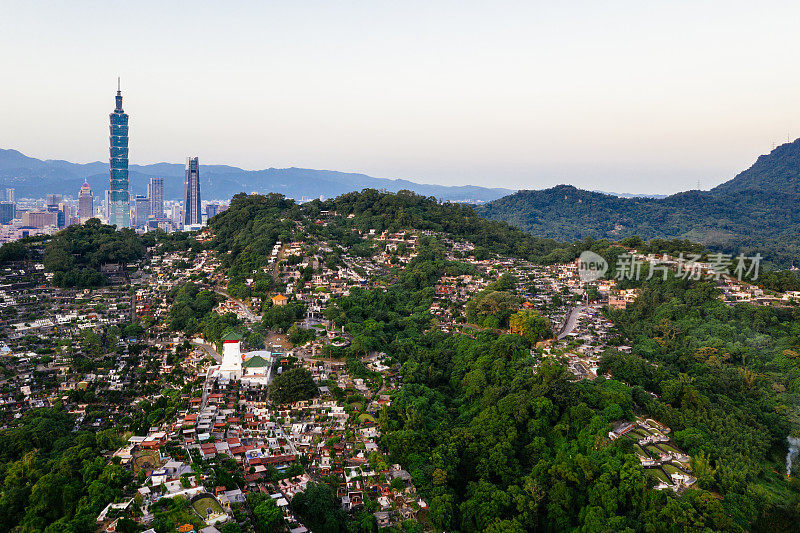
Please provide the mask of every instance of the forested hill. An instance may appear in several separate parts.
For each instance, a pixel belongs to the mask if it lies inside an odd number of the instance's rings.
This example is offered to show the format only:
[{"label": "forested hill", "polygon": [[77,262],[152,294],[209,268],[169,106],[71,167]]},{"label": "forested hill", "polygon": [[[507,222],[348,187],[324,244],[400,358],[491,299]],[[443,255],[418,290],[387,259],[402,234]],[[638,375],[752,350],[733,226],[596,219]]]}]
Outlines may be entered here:
[{"label": "forested hill", "polygon": [[[362,240],[353,230],[367,231],[371,230],[392,232],[413,228],[447,233],[474,243],[476,256],[488,257],[492,253],[525,258],[537,262],[554,263],[572,260],[585,248],[578,244],[566,244],[533,236],[503,222],[488,220],[477,215],[471,207],[462,204],[446,203],[408,191],[400,191],[395,194],[366,189],[360,192],[346,194],[324,202],[320,200],[299,204],[277,193],[265,196],[239,194],[233,197],[229,209],[212,218],[209,223],[215,234],[214,247],[224,253],[223,261],[233,282],[246,278],[256,269],[264,266],[270,258],[270,251],[276,241],[287,241],[306,238],[308,232],[319,234],[343,247],[355,246]],[[308,229],[299,230],[295,223],[313,221],[321,217],[326,221],[324,225],[311,224]]]},{"label": "forested hill", "polygon": [[740,173],[731,180],[712,189],[712,193],[721,194],[754,190],[796,194],[800,194],[800,138],[795,141],[778,146],[769,154],[761,155],[751,167]]},{"label": "forested hill", "polygon": [[645,239],[660,238],[686,238],[728,253],[752,253],[758,251],[769,261],[782,266],[792,265],[800,252],[797,242],[800,235],[800,213],[796,208],[800,200],[800,139],[774,149],[770,154],[761,156],[754,165],[731,180],[709,191],[686,191],[662,199],[640,198],[624,198],[582,190],[566,185],[535,191],[525,190],[478,207],[478,213],[488,218],[502,220],[539,236],[563,240],[572,240],[586,237],[618,239],[635,234]]},{"label": "forested hill", "polygon": [[[621,281],[620,288],[639,289],[640,297],[626,309],[611,312],[610,346],[628,345],[626,350],[605,349],[599,361],[600,378],[575,381],[560,357],[545,357],[545,348],[524,335],[502,334],[491,326],[473,335],[441,331],[430,312],[439,279],[469,272],[475,263],[448,258],[446,234],[475,242],[474,258],[495,253],[540,261],[568,260],[589,244],[612,264],[623,248],[602,241],[566,245],[526,234],[503,223],[484,220],[467,206],[444,204],[405,191],[394,195],[369,190],[299,205],[280,196],[236,195],[229,210],[211,219],[212,241],[229,280],[228,293],[249,296],[241,290],[267,293],[274,278],[264,271],[276,241],[304,240],[329,269],[352,257],[370,257],[381,231],[420,230],[415,256],[408,263],[330,300],[324,316],[354,338],[350,346],[335,353],[350,368],[364,368],[362,358],[371,351],[387,353],[400,370],[402,385],[378,416],[381,452],[408,471],[428,508],[425,520],[434,531],[489,532],[622,531],[652,533],[732,531],[794,531],[798,518],[798,480],[785,477],[786,436],[797,431],[797,396],[800,389],[800,314],[793,308],[724,304],[714,283],[670,276]],[[635,440],[607,438],[613,423],[638,414],[669,425],[673,440],[687,453],[696,484],[681,494],[650,490],[657,483],[643,468]],[[496,261],[498,278],[466,303],[464,320],[475,321],[475,309],[491,299],[480,325],[498,324],[522,277],[499,273],[503,261]],[[633,238],[620,243],[650,254],[662,249],[691,250],[691,243],[642,243]],[[530,270],[528,283],[539,276]]]}]

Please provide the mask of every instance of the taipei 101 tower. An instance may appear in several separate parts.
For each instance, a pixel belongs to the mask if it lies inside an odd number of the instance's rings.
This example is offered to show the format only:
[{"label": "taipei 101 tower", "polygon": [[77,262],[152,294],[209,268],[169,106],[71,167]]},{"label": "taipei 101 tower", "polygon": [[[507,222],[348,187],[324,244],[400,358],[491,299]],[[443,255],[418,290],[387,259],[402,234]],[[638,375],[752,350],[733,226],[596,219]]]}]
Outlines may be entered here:
[{"label": "taipei 101 tower", "polygon": [[108,205],[108,217],[110,225],[116,225],[118,229],[130,227],[130,213],[128,167],[128,115],[124,113],[122,106],[122,96],[118,77],[118,89],[116,97],[116,108],[110,115],[110,193]]}]

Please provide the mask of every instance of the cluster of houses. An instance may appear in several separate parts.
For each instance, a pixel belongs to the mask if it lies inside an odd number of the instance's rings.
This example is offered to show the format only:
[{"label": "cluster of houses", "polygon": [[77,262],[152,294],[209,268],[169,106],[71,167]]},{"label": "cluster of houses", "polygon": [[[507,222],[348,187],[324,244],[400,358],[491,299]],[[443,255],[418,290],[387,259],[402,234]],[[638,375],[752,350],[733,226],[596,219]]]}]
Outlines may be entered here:
[{"label": "cluster of houses", "polygon": [[[167,333],[164,324],[170,309],[165,295],[176,286],[195,279],[213,287],[227,284],[218,259],[212,251],[151,253],[133,290],[115,285],[92,291],[50,288],[40,263],[9,264],[0,273],[0,322],[6,335],[0,344],[4,373],[0,398],[5,424],[28,409],[63,402],[78,418],[77,426],[105,427],[125,410],[154,399],[140,395],[125,406],[108,405],[102,420],[80,398],[89,392],[129,392],[157,383],[181,396],[182,406],[175,418],[132,437],[112,455],[143,479],[135,494],[109,504],[97,518],[99,530],[114,531],[119,516],[133,516],[148,528],[163,499],[185,498],[207,533],[232,518],[249,493],[258,492],[274,499],[292,533],[306,531],[292,511],[290,501],[310,484],[338,478],[336,497],[345,511],[355,512],[376,501],[375,519],[382,528],[414,518],[429,506],[418,494],[406,469],[389,463],[379,448],[380,432],[376,420],[401,384],[398,366],[383,353],[370,353],[364,360],[367,369],[380,374],[381,380],[350,375],[344,361],[324,360],[325,346],[347,347],[353,339],[347,332],[333,330],[323,314],[332,296],[345,295],[355,287],[379,287],[417,254],[418,239],[434,232],[410,230],[395,233],[361,232],[362,253],[345,250],[330,267],[325,258],[335,250],[316,239],[275,244],[267,266],[245,281],[253,289],[264,276],[272,276],[280,292],[224,300],[215,310],[253,320],[249,306],[282,306],[297,298],[309,304],[305,327],[316,327],[321,334],[304,346],[235,354],[233,369],[221,361],[210,362],[206,349],[188,345],[180,334]],[[625,309],[638,298],[638,289],[620,289],[614,280],[582,281],[576,263],[543,266],[509,258],[476,259],[474,245],[438,235],[447,244],[447,257],[473,266],[470,274],[442,276],[436,284],[430,312],[437,317],[437,327],[450,328],[465,320],[465,307],[470,298],[506,273],[514,275],[520,308],[537,310],[552,322],[554,338],[531,349],[534,358],[558,357],[579,380],[596,378],[599,358],[615,333],[602,308]],[[651,419],[638,418],[633,422],[620,421],[607,436],[632,440],[641,463],[656,480],[656,488],[680,491],[694,484],[689,457],[672,443],[669,428]],[[85,330],[131,322],[133,318],[153,320],[145,341],[120,335],[106,366],[78,373],[73,363]],[[295,366],[306,367],[319,387],[319,397],[287,405],[272,405],[265,395],[273,375]],[[777,305],[800,301],[800,292],[774,296],[753,285],[723,276],[718,279],[725,301]],[[231,464],[243,482],[223,486],[195,466]],[[147,349],[147,362],[132,358]],[[707,275],[711,265],[699,266],[699,273]],[[329,214],[320,214],[319,225],[325,225]],[[132,514],[132,501],[144,514]],[[679,263],[667,257],[670,269]],[[207,228],[201,238],[211,238]]]},{"label": "cluster of houses", "polygon": [[[197,498],[210,498],[219,505],[220,512],[198,515],[208,527],[232,518],[232,508],[245,501],[246,494],[256,491],[274,498],[291,530],[303,532],[303,526],[291,510],[290,501],[311,482],[320,482],[333,476],[342,480],[336,495],[345,511],[352,512],[360,510],[368,499],[377,501],[376,521],[383,527],[415,517],[420,510],[427,509],[427,503],[417,495],[409,473],[397,465],[388,465],[379,450],[376,418],[381,408],[391,402],[392,384],[386,385],[378,394],[363,379],[350,377],[343,362],[310,359],[299,361],[321,382],[335,381],[337,387],[358,392],[364,400],[362,405],[342,404],[333,398],[328,386],[320,386],[320,397],[287,405],[273,405],[266,401],[263,391],[253,390],[234,380],[215,381],[211,389],[187,399],[188,408],[180,412],[174,421],[151,429],[144,435],[132,436],[126,445],[114,452],[122,465],[146,472],[145,481],[138,490],[143,516],[136,518],[147,525],[154,515],[149,508],[164,498],[182,497],[194,502]],[[189,457],[203,464],[219,464],[221,457],[232,458],[244,481],[244,486],[209,486],[206,477],[191,469]],[[113,531],[114,521],[102,513],[97,520],[105,530]],[[207,366],[196,369],[200,378]]]},{"label": "cluster of houses", "polygon": [[642,464],[656,481],[655,488],[660,490],[669,489],[678,492],[690,487],[696,483],[696,478],[692,477],[691,458],[677,447],[669,438],[670,428],[650,418],[636,417],[635,422],[621,421],[614,424],[614,429],[607,434],[612,441],[621,438],[633,440],[634,444],[634,449]]}]

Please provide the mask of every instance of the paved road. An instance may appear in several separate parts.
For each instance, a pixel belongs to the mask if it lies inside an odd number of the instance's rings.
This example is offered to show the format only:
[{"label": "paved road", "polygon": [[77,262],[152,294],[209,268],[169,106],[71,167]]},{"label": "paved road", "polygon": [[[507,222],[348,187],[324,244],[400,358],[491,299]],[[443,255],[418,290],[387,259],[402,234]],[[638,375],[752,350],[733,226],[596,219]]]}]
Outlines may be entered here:
[{"label": "paved road", "polygon": [[214,360],[217,364],[221,364],[223,358],[218,354],[216,350],[212,345],[194,340],[192,340],[192,343],[203,348]]},{"label": "paved road", "polygon": [[207,372],[206,378],[203,386],[203,390],[200,409],[202,411],[207,405],[208,397],[210,393],[213,389],[213,385],[214,381],[212,376],[214,368],[210,367]]},{"label": "paved road", "polygon": [[[201,410],[205,408],[207,404],[208,396],[213,388],[213,377],[212,379],[213,365],[208,370],[204,384],[201,402]],[[221,364],[222,359],[213,346],[192,339],[192,343],[203,348],[214,360],[217,364]]]},{"label": "paved road", "polygon": [[253,313],[251,309],[242,301],[229,295],[227,292],[217,288],[209,287],[211,291],[212,290],[218,294],[222,295],[236,303],[244,313],[247,319],[251,322],[261,322],[261,316]]},{"label": "paved road", "polygon": [[557,336],[557,340],[561,340],[574,330],[577,325],[578,316],[580,312],[584,310],[584,306],[577,306],[572,308],[568,317],[560,332]]}]

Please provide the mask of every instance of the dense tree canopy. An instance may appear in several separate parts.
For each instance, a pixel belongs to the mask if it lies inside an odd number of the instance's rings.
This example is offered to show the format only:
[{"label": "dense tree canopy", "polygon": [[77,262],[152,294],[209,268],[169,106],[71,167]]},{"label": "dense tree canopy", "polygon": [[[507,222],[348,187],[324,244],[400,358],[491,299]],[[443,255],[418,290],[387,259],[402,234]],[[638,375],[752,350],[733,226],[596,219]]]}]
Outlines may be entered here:
[{"label": "dense tree canopy", "polygon": [[123,489],[133,476],[119,465],[107,462],[100,452],[117,447],[122,442],[115,433],[108,431],[98,433],[72,432],[73,417],[59,408],[33,410],[26,413],[19,426],[0,431],[0,499],[0,531],[41,531],[48,533],[67,531],[94,531],[95,518],[105,505],[121,495]]},{"label": "dense tree canopy", "polygon": [[317,388],[310,372],[304,368],[294,368],[275,376],[270,386],[270,397],[272,401],[278,404],[287,404],[309,399],[317,395]]},{"label": "dense tree canopy", "polygon": [[509,326],[512,332],[519,334],[532,344],[535,344],[540,341],[552,337],[552,327],[549,320],[538,312],[534,310],[523,310],[516,313],[509,318]]},{"label": "dense tree canopy", "polygon": [[99,271],[101,266],[108,263],[118,263],[125,264],[141,259],[145,254],[147,245],[155,242],[152,235],[144,237],[138,235],[131,229],[117,230],[114,226],[102,225],[98,219],[91,219],[82,225],[73,225],[55,235],[47,245],[43,262],[46,271],[55,273],[53,283],[58,286],[67,287],[96,287],[105,284],[105,279]]}]

